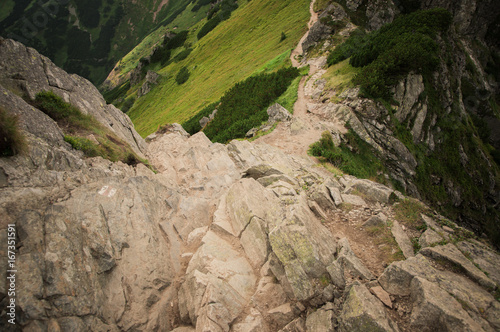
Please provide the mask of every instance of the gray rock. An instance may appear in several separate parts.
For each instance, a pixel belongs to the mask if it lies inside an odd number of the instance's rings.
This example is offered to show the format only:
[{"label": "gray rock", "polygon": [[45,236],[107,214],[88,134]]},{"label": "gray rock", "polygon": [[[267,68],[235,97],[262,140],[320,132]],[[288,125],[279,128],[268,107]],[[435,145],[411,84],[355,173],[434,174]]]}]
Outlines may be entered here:
[{"label": "gray rock", "polygon": [[377,227],[385,225],[385,222],[377,215],[370,217],[368,220],[363,223],[363,227]]},{"label": "gray rock", "polygon": [[276,323],[279,328],[281,328],[285,327],[288,323],[292,321],[295,315],[289,302],[284,304],[278,307],[272,309],[267,312],[271,319]]},{"label": "gray rock", "polygon": [[391,231],[395,239],[403,253],[406,258],[412,257],[415,256],[413,246],[411,242],[401,226],[397,220],[394,220],[391,229]]},{"label": "gray rock", "polygon": [[268,121],[269,123],[273,123],[281,121],[287,121],[291,119],[292,117],[290,113],[284,107],[277,103],[276,103],[272,105],[267,109],[268,118],[269,117]]},{"label": "gray rock", "polygon": [[334,202],[335,206],[339,207],[338,206],[343,202],[341,194],[339,188],[331,187],[327,187]]},{"label": "gray rock", "polygon": [[79,108],[82,113],[91,115],[131,146],[136,153],[143,157],[147,144],[135,130],[131,121],[127,115],[112,105],[107,105],[104,99],[95,86],[87,80],[77,75],[71,75],[54,65],[50,60],[33,49],[25,46],[15,41],[6,39],[0,45],[0,54],[3,64],[0,74],[0,83],[5,89],[15,91],[24,91],[32,101],[38,92],[45,91],[52,91],[66,101]]},{"label": "gray rock", "polygon": [[420,254],[419,254],[404,261],[392,263],[379,278],[379,282],[383,288],[391,294],[405,296],[410,294],[410,289],[411,281],[416,277],[420,277],[428,280],[454,296],[462,305],[467,307],[470,314],[475,314],[476,321],[482,321],[480,312],[486,313],[491,309],[491,313],[485,317],[487,321],[480,324],[496,324],[498,315],[500,313],[495,305],[496,301],[490,293],[480,286],[466,277],[454,273],[446,270],[438,270],[434,268],[429,260]]},{"label": "gray rock", "polygon": [[495,252],[484,245],[478,242],[474,241],[462,241],[457,243],[457,247],[469,258],[476,264],[478,265],[481,270],[488,273],[488,277],[494,281],[498,285],[500,285],[500,271],[498,267],[500,266],[500,255]]},{"label": "gray rock", "polygon": [[306,332],[306,327],[305,322],[303,318],[299,317],[300,318],[297,318],[288,324],[283,328],[280,330],[278,331],[281,332]]},{"label": "gray rock", "polygon": [[157,82],[160,75],[153,71],[149,70],[148,71],[146,75],[145,80],[145,81],[141,87],[138,92],[138,96],[139,98],[147,94],[151,91],[153,85],[155,85],[159,82]]},{"label": "gray rock", "polygon": [[457,301],[448,293],[432,283],[416,276],[411,283],[411,298],[413,302],[413,308],[411,316],[411,327],[416,330],[426,330],[430,327],[437,330],[458,331],[483,331],[480,325],[473,320]]},{"label": "gray rock", "polygon": [[392,302],[388,293],[379,286],[375,286],[370,288],[370,292],[374,295],[385,305],[390,308],[392,308]]},{"label": "gray rock", "polygon": [[253,166],[249,168],[244,172],[244,176],[246,177],[250,177],[256,180],[263,177],[267,177],[273,175],[282,175],[282,172],[276,169],[269,165],[264,164],[260,164],[260,165]]},{"label": "gray rock", "polygon": [[428,247],[436,244],[444,240],[443,237],[430,228],[429,228],[420,236],[419,241],[419,243],[422,248]]},{"label": "gray rock", "polygon": [[199,120],[199,124],[201,128],[203,128],[207,125],[210,120],[208,117],[205,116],[203,117]]},{"label": "gray rock", "polygon": [[340,289],[344,289],[345,287],[344,269],[342,263],[341,265],[341,261],[337,260],[327,267],[327,270],[331,278],[333,284]]},{"label": "gray rock", "polygon": [[373,202],[385,203],[385,204],[389,203],[391,199],[391,195],[395,191],[387,187],[378,183],[368,180],[362,179],[364,180],[358,179],[352,182],[351,182],[348,188],[346,188],[345,193],[349,194],[357,192],[361,194],[366,200]]},{"label": "gray rock", "polygon": [[320,41],[331,34],[333,30],[333,28],[328,25],[324,24],[319,20],[311,27],[311,28],[308,33],[307,37],[305,39],[302,43],[302,47],[303,51],[306,51]]},{"label": "gray rock", "polygon": [[236,332],[256,332],[265,331],[263,318],[259,311],[255,310],[256,309],[251,309],[249,315],[244,318],[243,322],[239,323],[233,325],[231,331]]},{"label": "gray rock", "polygon": [[342,238],[339,242],[340,251],[338,257],[338,261],[342,266],[344,270],[348,272],[354,277],[358,277],[365,280],[370,280],[374,279],[373,274],[368,270],[351,249],[347,238]]},{"label": "gray rock", "polygon": [[335,315],[332,310],[325,309],[325,307],[322,307],[307,316],[306,323],[306,327],[308,332],[335,332],[334,324],[333,319],[334,321]]},{"label": "gray rock", "polygon": [[383,304],[374,296],[368,291],[364,285],[355,284],[350,288],[339,319],[339,331],[356,331],[399,331],[395,325],[386,314]]},{"label": "gray rock", "polygon": [[442,246],[430,247],[422,249],[420,252],[422,255],[436,259],[448,261],[454,264],[460,266],[464,270],[465,274],[485,288],[492,290],[496,288],[496,284],[489,278],[461,253],[459,249],[453,244],[449,242],[449,244]]},{"label": "gray rock", "polygon": [[341,194],[341,196],[343,203],[348,204],[350,204],[356,206],[367,206],[366,202],[360,196],[356,195],[345,194]]}]

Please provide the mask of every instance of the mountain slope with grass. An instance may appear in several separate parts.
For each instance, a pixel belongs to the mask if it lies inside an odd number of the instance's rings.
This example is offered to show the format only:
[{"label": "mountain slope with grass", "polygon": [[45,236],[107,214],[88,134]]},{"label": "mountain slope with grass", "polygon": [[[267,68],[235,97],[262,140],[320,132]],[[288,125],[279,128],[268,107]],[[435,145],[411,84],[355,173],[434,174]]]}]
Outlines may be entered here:
[{"label": "mountain slope with grass", "polygon": [[183,26],[204,17],[209,5],[198,6],[196,12],[191,11],[192,7],[187,8],[191,1],[187,0],[156,0],[140,1],[94,0],[90,1],[76,0],[61,1],[5,0],[0,6],[0,32],[2,37],[15,39],[37,50],[48,57],[58,65],[68,71],[88,78],[96,85],[102,83],[117,61],[137,45],[143,38],[160,27],[173,27],[175,23]]},{"label": "mountain slope with grass", "polygon": [[[308,15],[308,1],[288,1],[272,2],[260,0],[240,3],[239,8],[232,12],[231,18],[220,23],[199,41],[195,38],[197,32],[205,22],[201,22],[191,30],[186,42],[190,43],[192,50],[186,59],[155,69],[161,76],[160,83],[145,96],[138,98],[128,113],[141,135],[146,136],[157,130],[161,124],[176,122],[182,123],[205,107],[221,98],[224,93],[238,82],[248,78],[271,60],[293,48],[305,31]],[[184,65],[189,70],[190,76],[184,84],[180,85],[175,81],[175,77]],[[135,92],[132,88],[127,96],[134,97]],[[285,40],[281,40],[282,31],[286,36]]]}]

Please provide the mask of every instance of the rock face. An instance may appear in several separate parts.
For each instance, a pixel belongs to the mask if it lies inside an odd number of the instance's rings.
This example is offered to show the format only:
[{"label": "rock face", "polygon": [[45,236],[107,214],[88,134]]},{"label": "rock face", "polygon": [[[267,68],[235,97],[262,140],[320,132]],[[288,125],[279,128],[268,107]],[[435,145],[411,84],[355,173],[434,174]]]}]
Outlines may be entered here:
[{"label": "rock face", "polygon": [[156,72],[149,70],[148,71],[146,75],[145,80],[145,81],[141,87],[138,92],[138,97],[144,96],[145,95],[151,91],[153,85],[156,85],[159,77],[161,77]]},{"label": "rock face", "polygon": [[[14,94],[25,96],[29,99],[34,100],[37,93],[44,91],[52,91],[69,103],[76,106],[85,114],[90,114],[130,145],[137,154],[143,156],[146,150],[146,145],[143,139],[137,134],[128,116],[112,105],[107,105],[103,97],[89,81],[79,76],[68,74],[53,64],[50,60],[33,49],[12,40],[2,40],[0,42],[0,56],[3,60],[0,64],[0,85]],[[9,103],[4,106],[8,107]]]}]

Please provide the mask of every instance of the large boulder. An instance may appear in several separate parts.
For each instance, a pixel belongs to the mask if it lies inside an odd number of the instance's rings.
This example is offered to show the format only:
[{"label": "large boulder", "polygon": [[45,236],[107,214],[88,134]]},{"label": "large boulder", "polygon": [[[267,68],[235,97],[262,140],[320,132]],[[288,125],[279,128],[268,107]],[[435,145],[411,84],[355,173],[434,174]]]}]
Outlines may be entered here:
[{"label": "large boulder", "polygon": [[364,285],[354,284],[349,291],[340,316],[339,319],[339,330],[348,332],[377,331],[398,331],[397,327],[393,321],[387,315],[383,304],[373,295],[368,290]]}]

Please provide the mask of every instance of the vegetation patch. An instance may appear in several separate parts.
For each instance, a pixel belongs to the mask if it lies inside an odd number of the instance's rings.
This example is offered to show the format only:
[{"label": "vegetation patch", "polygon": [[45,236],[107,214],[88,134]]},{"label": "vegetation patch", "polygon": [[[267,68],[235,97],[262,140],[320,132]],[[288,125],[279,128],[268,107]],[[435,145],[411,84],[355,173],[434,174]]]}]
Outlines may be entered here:
[{"label": "vegetation patch", "polygon": [[400,201],[393,207],[395,214],[395,219],[404,224],[405,226],[415,228],[413,229],[421,230],[425,229],[426,225],[421,216],[421,214],[430,211],[424,205],[415,199],[407,198],[407,199]]},{"label": "vegetation patch", "polygon": [[349,63],[354,67],[362,67],[361,72],[354,77],[354,82],[361,86],[361,92],[368,97],[374,98],[393,99],[389,89],[400,79],[412,71],[420,73],[430,73],[439,65],[438,48],[435,40],[437,33],[447,30],[452,20],[451,14],[443,9],[432,9],[423,11],[418,11],[408,15],[403,15],[395,19],[393,23],[384,26],[375,32],[367,35],[360,31],[353,34],[346,42],[335,49],[328,57],[328,64],[333,65],[350,57]]},{"label": "vegetation patch", "polygon": [[18,117],[14,115],[8,114],[7,111],[0,107],[0,157],[5,157],[12,156],[18,154],[22,152],[27,148],[27,144],[24,136],[19,128]]},{"label": "vegetation patch", "polygon": [[189,78],[190,74],[188,68],[186,67],[182,67],[177,74],[175,78],[176,82],[180,85],[185,83]]},{"label": "vegetation patch", "polygon": [[[161,125],[168,123],[184,123],[205,107],[221,99],[225,92],[239,82],[254,74],[266,63],[294,47],[307,28],[305,24],[309,17],[309,2],[304,0],[285,0],[277,2],[271,2],[263,0],[239,1],[239,8],[231,13],[231,18],[222,22],[201,40],[195,39],[202,22],[193,26],[187,40],[193,50],[186,59],[177,63],[170,60],[168,65],[156,71],[166,79],[149,93],[136,101],[128,114],[134,123],[136,129],[141,135],[146,136],[155,131]],[[178,85],[174,78],[177,72],[185,65],[189,65],[190,77],[186,83]],[[281,32],[285,32],[287,38],[279,43]]]},{"label": "vegetation patch", "polygon": [[91,157],[101,156],[114,162],[121,161],[130,165],[134,165],[138,163],[143,163],[149,166],[146,160],[143,160],[134,153],[128,144],[124,142],[108,129],[106,128],[92,116],[83,114],[79,109],[63,100],[51,91],[45,91],[37,94],[35,99],[32,104],[56,121],[65,134],[65,141],[71,144],[73,148],[83,151],[86,156]]},{"label": "vegetation patch", "polygon": [[327,131],[323,132],[320,140],[310,146],[309,153],[315,156],[320,157],[346,173],[357,177],[375,180],[384,184],[385,179],[382,175],[385,169],[382,163],[375,153],[370,145],[362,140],[351,128],[349,131],[345,136],[345,141],[341,143],[339,147],[334,146],[331,134]]},{"label": "vegetation patch", "polygon": [[366,231],[373,241],[378,247],[381,251],[383,255],[383,260],[388,264],[397,261],[404,260],[405,258],[402,252],[393,236],[389,225],[383,225],[377,226],[371,226],[366,228]]},{"label": "vegetation patch", "polygon": [[[237,84],[224,94],[217,106],[217,113],[215,117],[204,129],[205,134],[214,142],[226,143],[230,140],[237,138],[243,138],[248,131],[253,128],[261,125],[261,123],[267,120],[268,116],[266,111],[268,106],[287,90],[290,84],[299,74],[299,70],[291,67],[289,68],[281,69],[273,73],[264,73],[253,76]],[[211,113],[211,108],[205,108],[192,119],[183,125],[186,131],[191,132],[199,127],[194,119],[199,119]]]}]

